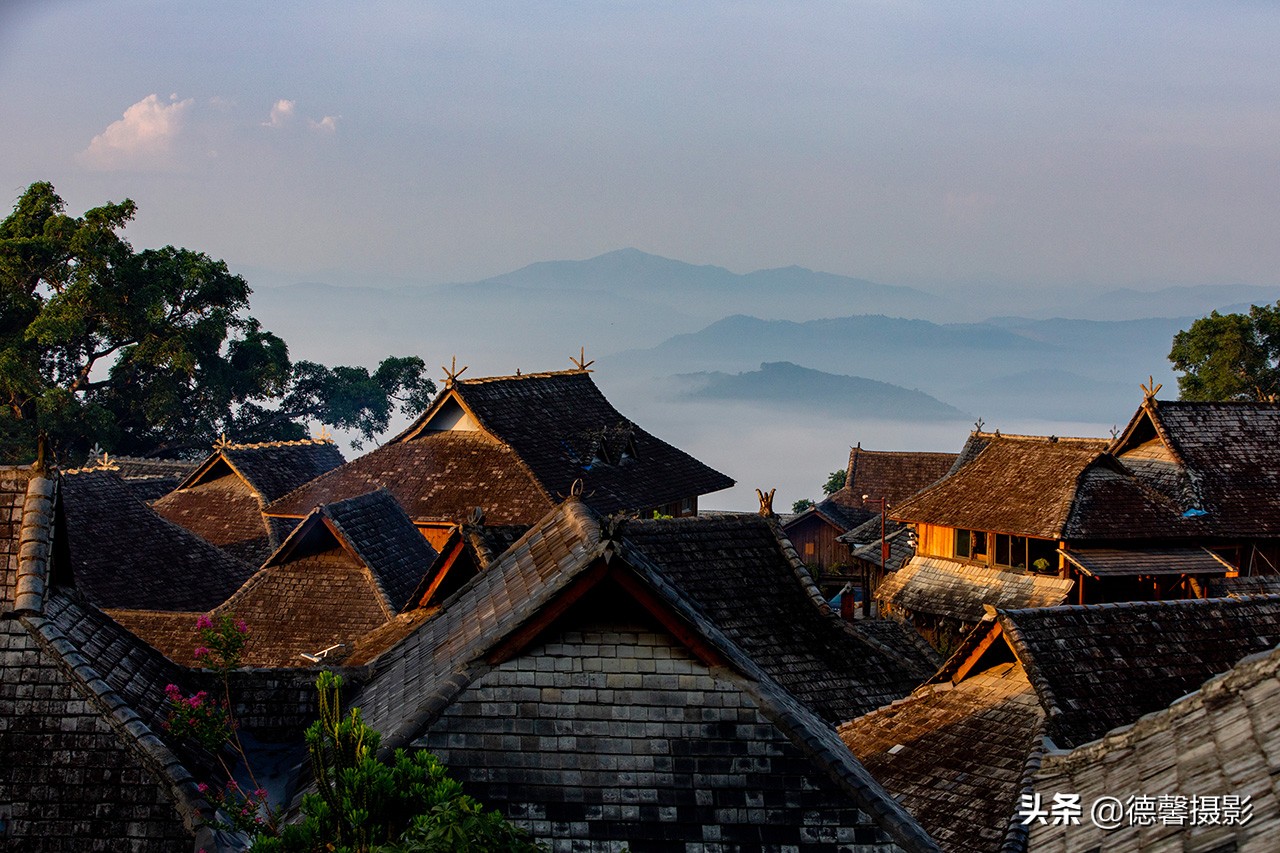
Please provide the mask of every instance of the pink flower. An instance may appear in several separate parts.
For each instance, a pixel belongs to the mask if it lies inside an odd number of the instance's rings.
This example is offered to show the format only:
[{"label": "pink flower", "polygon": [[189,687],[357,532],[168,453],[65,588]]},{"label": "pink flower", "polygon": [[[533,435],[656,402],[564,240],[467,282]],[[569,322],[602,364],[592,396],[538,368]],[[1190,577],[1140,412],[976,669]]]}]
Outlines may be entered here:
[{"label": "pink flower", "polygon": [[165,692],[168,699],[175,701],[180,698],[181,691],[177,685],[172,683],[165,686]]},{"label": "pink flower", "polygon": [[202,646],[194,649],[194,656],[197,658],[201,658],[207,655],[211,654],[211,650],[207,647]]},{"label": "pink flower", "polygon": [[236,629],[241,633],[248,633],[248,627],[244,620],[240,618],[235,624]]},{"label": "pink flower", "polygon": [[213,624],[211,618],[208,614],[204,614],[197,618],[196,625],[197,630],[203,630],[211,628]]},{"label": "pink flower", "polygon": [[201,782],[197,786],[199,792],[203,794],[208,792],[209,787],[206,783]]}]

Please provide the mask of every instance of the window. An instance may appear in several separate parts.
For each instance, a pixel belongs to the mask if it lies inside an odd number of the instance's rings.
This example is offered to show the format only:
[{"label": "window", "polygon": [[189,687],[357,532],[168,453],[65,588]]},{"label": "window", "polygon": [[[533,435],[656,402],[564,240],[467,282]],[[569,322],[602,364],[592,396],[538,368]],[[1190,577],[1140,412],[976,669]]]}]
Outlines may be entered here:
[{"label": "window", "polygon": [[1027,569],[1042,574],[1057,575],[1059,562],[1057,551],[1057,543],[1053,541],[1040,539],[1027,539]]},{"label": "window", "polygon": [[1026,569],[1028,565],[1028,538],[1020,536],[1003,534],[995,534],[995,561],[996,565],[1022,570]]},{"label": "window", "polygon": [[955,529],[955,557],[985,562],[987,558],[987,534],[983,531]]}]

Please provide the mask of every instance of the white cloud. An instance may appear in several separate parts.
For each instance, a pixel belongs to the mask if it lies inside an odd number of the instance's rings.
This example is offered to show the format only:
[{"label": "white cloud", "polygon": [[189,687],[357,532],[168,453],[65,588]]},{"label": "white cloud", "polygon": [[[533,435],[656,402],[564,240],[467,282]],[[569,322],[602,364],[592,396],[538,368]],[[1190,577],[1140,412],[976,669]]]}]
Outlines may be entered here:
[{"label": "white cloud", "polygon": [[269,121],[263,122],[264,126],[275,128],[283,127],[294,115],[296,101],[285,99],[278,99],[271,108]]},{"label": "white cloud", "polygon": [[168,104],[153,93],[125,110],[121,119],[114,122],[92,139],[88,147],[78,155],[79,162],[87,168],[104,171],[121,170],[166,171],[177,167],[172,150],[173,142],[183,128],[186,113],[194,103],[193,99],[178,100],[176,95],[171,95]]},{"label": "white cloud", "polygon": [[315,131],[325,133],[334,133],[336,130],[336,124],[340,116],[325,116],[319,121],[309,119],[308,122],[310,128]]}]

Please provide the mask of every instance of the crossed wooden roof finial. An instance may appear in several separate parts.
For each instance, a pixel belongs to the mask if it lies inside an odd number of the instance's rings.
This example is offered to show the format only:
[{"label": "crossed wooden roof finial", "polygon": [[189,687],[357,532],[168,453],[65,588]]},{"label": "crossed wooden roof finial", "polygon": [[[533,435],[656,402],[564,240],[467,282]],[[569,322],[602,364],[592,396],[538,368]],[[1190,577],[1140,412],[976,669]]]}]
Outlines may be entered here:
[{"label": "crossed wooden roof finial", "polygon": [[223,450],[232,446],[232,442],[227,437],[226,433],[224,431],[220,436],[218,440],[213,443],[213,448],[217,450]]},{"label": "crossed wooden roof finial", "polygon": [[580,356],[576,359],[571,356],[570,359],[575,366],[577,370],[587,372],[592,372],[587,369],[594,363],[594,360],[588,361],[585,358],[585,347],[580,347]]},{"label": "crossed wooden roof finial", "polygon": [[457,379],[469,367],[465,364],[461,369],[457,368],[456,360],[456,356],[452,356],[451,367],[441,367],[445,374],[445,382],[446,388],[451,387],[455,384]]},{"label": "crossed wooden roof finial", "polygon": [[332,436],[326,425],[322,424],[319,433],[315,435],[313,440],[318,443],[330,442],[332,440]]},{"label": "crossed wooden roof finial", "polygon": [[976,433],[981,433],[985,422],[980,416],[974,423]]},{"label": "crossed wooden roof finial", "polygon": [[773,501],[776,490],[776,488],[770,490],[766,493],[760,489],[756,489],[756,493],[760,502],[759,515],[769,517],[775,515],[773,508]]},{"label": "crossed wooden roof finial", "polygon": [[1144,394],[1145,400],[1154,400],[1156,394],[1162,389],[1163,385],[1154,383],[1154,377],[1149,375],[1148,383],[1139,385]]}]

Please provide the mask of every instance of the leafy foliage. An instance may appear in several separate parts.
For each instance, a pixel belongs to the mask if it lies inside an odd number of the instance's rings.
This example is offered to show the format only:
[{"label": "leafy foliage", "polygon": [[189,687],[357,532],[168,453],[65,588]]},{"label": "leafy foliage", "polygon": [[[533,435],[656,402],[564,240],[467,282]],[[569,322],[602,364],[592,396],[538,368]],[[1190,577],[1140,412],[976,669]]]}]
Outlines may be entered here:
[{"label": "leafy foliage", "polygon": [[801,513],[815,505],[811,499],[803,498],[793,502],[791,510],[794,513]]},{"label": "leafy foliage", "polygon": [[251,849],[255,853],[373,853],[432,853],[450,851],[539,851],[524,833],[462,792],[460,783],[448,777],[443,766],[432,753],[396,750],[389,764],[377,758],[380,734],[363,722],[358,708],[343,716],[340,706],[341,677],[326,671],[318,677],[319,718],[305,734],[317,791],[303,796],[303,822],[282,827],[279,837],[260,836]]},{"label": "leafy foliage", "polygon": [[847,472],[844,468],[830,473],[827,480],[823,485],[824,494],[829,496],[844,487],[846,483]]},{"label": "leafy foliage", "polygon": [[1247,314],[1236,313],[1223,315],[1215,311],[1175,335],[1169,358],[1175,369],[1184,373],[1178,379],[1181,399],[1197,401],[1241,400],[1268,400],[1280,393],[1280,301],[1273,306],[1253,304]]},{"label": "leafy foliage", "polygon": [[136,252],[118,233],[136,214],[134,202],[108,203],[73,219],[50,183],[38,182],[26,190],[0,228],[0,457],[32,456],[38,431],[46,433],[59,456],[83,454],[94,442],[123,455],[189,455],[204,451],[219,433],[243,441],[304,438],[308,420],[355,432],[365,441],[386,430],[392,413],[420,411],[436,390],[420,357],[388,358],[372,373],[361,367],[328,367],[312,362],[290,362],[287,344],[247,314],[250,290],[245,280],[203,253],[168,246]]}]

